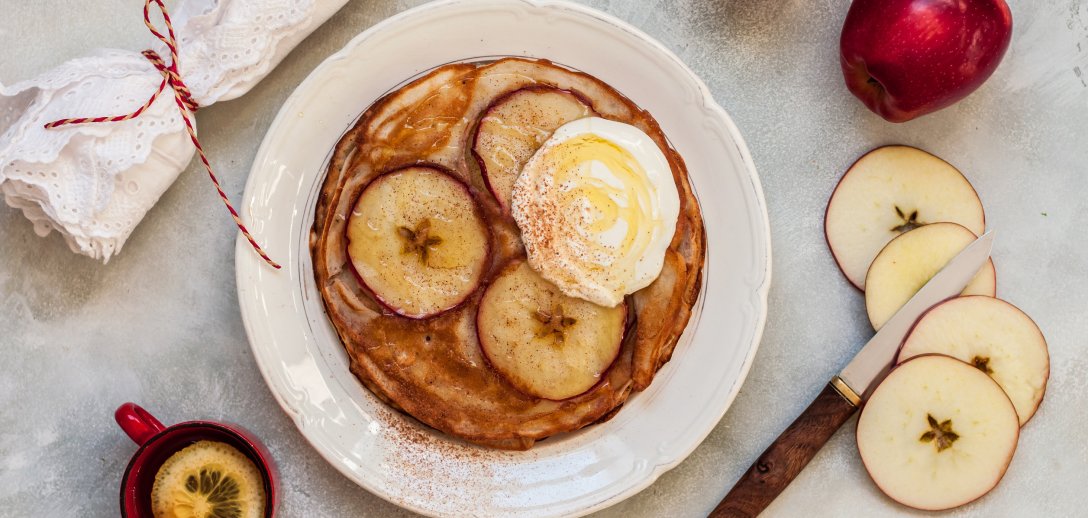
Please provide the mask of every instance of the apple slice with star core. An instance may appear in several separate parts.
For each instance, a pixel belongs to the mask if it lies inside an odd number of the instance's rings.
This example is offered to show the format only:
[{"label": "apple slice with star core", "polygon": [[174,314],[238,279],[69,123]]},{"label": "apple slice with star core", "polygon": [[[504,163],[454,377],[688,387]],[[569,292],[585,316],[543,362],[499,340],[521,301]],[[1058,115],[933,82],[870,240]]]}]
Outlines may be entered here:
[{"label": "apple slice with star core", "polygon": [[1043,398],[1049,375],[1049,358],[1047,345],[1043,334],[1033,320],[1018,308],[1000,299],[982,296],[966,296],[948,300],[932,308],[920,318],[906,339],[898,355],[899,363],[926,353],[945,354],[971,364],[994,379],[1012,400],[1022,425],[1032,417]]},{"label": "apple slice with star core", "polygon": [[916,148],[905,146],[886,146],[872,150],[857,160],[845,173],[830,198],[825,214],[825,235],[833,256],[844,275],[857,288],[864,290],[866,273],[876,255],[891,240],[904,232],[928,223],[945,222],[959,223],[979,236],[985,229],[983,206],[974,188],[958,170],[940,158]]},{"label": "apple slice with star core", "polygon": [[624,302],[612,308],[564,295],[559,288],[542,277],[523,260],[508,266],[487,288],[480,302],[477,318],[477,331],[481,347],[490,365],[512,385],[521,392],[546,399],[559,400],[571,398],[587,391],[597,384],[620,352],[626,325],[627,311]]},{"label": "apple slice with star core", "polygon": [[944,355],[923,355],[911,359],[894,368],[875,390],[861,411],[856,430],[857,445],[863,464],[874,482],[887,496],[905,505],[922,510],[943,510],[966,504],[989,492],[1003,477],[1016,449],[1020,428],[1015,408],[1000,386],[982,371],[962,361]]},{"label": "apple slice with star core", "polygon": [[[974,233],[962,226],[954,223],[934,223],[910,230],[889,242],[873,261],[866,276],[865,305],[871,323],[877,331],[916,293],[953,258],[977,238]],[[961,294],[994,296],[996,292],[996,274],[992,260],[988,260],[976,276],[968,284]]]},{"label": "apple slice with star core", "polygon": [[411,318],[427,318],[457,306],[478,288],[489,259],[489,234],[473,196],[464,183],[436,166],[411,166],[384,174],[371,181],[359,196],[346,224],[347,250],[351,265],[361,282],[381,304],[397,314]]}]

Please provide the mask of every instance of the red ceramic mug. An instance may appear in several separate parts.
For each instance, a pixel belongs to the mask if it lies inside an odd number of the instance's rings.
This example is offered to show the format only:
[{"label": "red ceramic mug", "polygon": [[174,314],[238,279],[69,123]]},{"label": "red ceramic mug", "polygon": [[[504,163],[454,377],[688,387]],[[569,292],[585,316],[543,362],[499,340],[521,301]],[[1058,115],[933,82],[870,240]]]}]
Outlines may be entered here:
[{"label": "red ceramic mug", "polygon": [[152,518],[151,493],[155,477],[162,464],[173,454],[189,445],[202,440],[218,441],[230,445],[248,457],[261,472],[265,491],[265,517],[273,517],[278,500],[276,495],[277,475],[270,455],[264,446],[250,433],[235,425],[206,421],[189,421],[167,427],[140,406],[130,402],[122,405],[115,411],[115,419],[122,429],[139,447],[129,464],[122,479],[120,498],[121,513],[123,517],[138,518]]}]

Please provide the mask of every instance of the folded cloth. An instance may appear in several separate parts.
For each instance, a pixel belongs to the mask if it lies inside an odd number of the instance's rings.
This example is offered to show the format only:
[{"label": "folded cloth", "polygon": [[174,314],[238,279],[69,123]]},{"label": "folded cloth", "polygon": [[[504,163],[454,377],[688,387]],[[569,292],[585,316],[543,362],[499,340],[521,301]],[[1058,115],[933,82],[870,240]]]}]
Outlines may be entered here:
[{"label": "folded cloth", "polygon": [[[73,251],[105,261],[118,252],[142,218],[190,161],[195,151],[172,91],[165,91],[137,117],[124,121],[66,125],[46,130],[45,124],[64,118],[127,115],[143,105],[163,81],[163,75],[145,56],[133,51],[103,50],[67,62],[30,80],[7,86],[0,82],[0,190],[9,206],[22,210],[41,237],[58,230]],[[243,95],[272,70],[290,50],[340,8],[348,0],[180,0],[171,17],[177,38],[178,70],[196,104],[204,106]],[[165,45],[159,45],[158,54],[170,56]]]}]

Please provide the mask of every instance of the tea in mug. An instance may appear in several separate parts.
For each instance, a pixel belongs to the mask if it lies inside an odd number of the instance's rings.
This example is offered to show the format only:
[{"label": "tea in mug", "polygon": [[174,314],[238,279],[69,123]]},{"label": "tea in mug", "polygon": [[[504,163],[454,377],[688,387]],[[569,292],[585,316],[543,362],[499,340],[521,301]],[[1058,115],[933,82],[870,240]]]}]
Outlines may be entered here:
[{"label": "tea in mug", "polygon": [[151,495],[152,511],[155,518],[263,518],[265,504],[264,485],[261,473],[251,460],[232,446],[221,442],[204,440],[195,443],[175,453],[162,465],[156,476]]}]

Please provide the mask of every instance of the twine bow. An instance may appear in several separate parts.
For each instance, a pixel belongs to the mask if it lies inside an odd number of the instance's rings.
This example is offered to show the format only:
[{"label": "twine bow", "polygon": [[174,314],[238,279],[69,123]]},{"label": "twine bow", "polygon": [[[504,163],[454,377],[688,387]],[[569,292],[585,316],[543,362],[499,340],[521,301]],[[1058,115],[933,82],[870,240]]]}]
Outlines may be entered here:
[{"label": "twine bow", "polygon": [[[180,76],[178,68],[179,60],[175,35],[167,9],[161,0],[146,0],[143,13],[145,24],[153,35],[166,45],[170,52],[171,61],[167,65],[159,54],[150,48],[142,53],[162,75],[163,79],[158,88],[144,105],[128,115],[62,119],[45,124],[46,130],[66,125],[76,124],[126,121],[140,116],[169,87],[172,91],[187,131],[215,188],[238,228],[248,241],[256,253],[268,264],[277,270],[282,267],[270,258],[249,232],[221,186],[196,135],[192,115],[199,109],[199,105],[193,100],[191,92]],[[167,29],[167,35],[161,34],[150,20],[150,10],[152,3],[156,5],[161,13]]]}]

